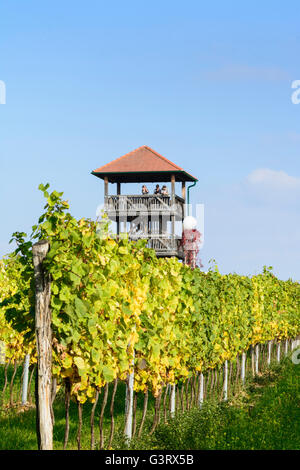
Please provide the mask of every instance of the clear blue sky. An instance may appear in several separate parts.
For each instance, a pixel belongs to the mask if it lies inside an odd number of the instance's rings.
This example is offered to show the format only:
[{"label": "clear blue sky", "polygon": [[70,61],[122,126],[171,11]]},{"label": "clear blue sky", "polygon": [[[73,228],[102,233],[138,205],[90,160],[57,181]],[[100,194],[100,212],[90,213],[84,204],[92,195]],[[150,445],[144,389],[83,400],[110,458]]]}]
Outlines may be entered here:
[{"label": "clear blue sky", "polygon": [[299,58],[300,54],[299,1],[220,1],[213,2],[183,1],[62,1],[2,0],[0,8],[0,79],[5,82],[7,91],[6,104],[0,106],[1,217],[0,256],[12,249],[8,244],[11,233],[17,230],[28,231],[40,215],[43,202],[37,186],[48,181],[53,189],[63,190],[75,217],[94,217],[103,194],[102,182],[89,174],[92,170],[141,145],[148,145],[199,178],[199,184],[191,190],[192,203],[205,203],[205,241],[201,254],[205,270],[209,259],[215,258],[221,272],[258,273],[264,264],[273,266],[278,277],[300,279],[300,105],[291,104],[291,82],[300,78]]}]

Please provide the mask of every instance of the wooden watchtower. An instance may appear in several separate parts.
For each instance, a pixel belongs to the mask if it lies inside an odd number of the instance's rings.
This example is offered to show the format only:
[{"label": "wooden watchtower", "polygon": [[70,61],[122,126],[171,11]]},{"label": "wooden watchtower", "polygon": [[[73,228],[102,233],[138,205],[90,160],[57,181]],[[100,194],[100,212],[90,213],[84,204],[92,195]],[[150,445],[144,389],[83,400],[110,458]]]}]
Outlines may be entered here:
[{"label": "wooden watchtower", "polygon": [[[180,246],[181,236],[175,233],[175,223],[179,221],[181,225],[180,235],[182,231],[182,223],[185,216],[186,196],[186,182],[197,182],[198,180],[186,172],[180,167],[159,154],[148,146],[142,146],[123,156],[93,171],[93,175],[104,180],[104,210],[110,219],[116,222],[117,234],[126,233],[131,240],[143,238],[148,240],[147,246],[154,249],[159,257],[170,257],[174,256],[183,259],[183,254]],[[154,194],[153,188],[148,188],[149,194],[143,194],[121,195],[121,183],[141,183],[141,189],[143,184],[150,183],[158,184],[163,183],[170,184],[168,194]],[[117,187],[116,194],[109,194],[109,183],[116,183]],[[175,182],[181,182],[181,196],[175,194]]]}]

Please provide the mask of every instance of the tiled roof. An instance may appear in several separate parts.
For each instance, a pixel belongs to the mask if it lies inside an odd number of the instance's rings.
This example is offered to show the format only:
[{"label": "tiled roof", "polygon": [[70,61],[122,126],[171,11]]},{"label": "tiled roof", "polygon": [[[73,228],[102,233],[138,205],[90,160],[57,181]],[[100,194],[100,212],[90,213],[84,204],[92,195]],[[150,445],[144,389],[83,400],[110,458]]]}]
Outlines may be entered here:
[{"label": "tiled roof", "polygon": [[155,181],[155,174],[161,174],[159,178],[163,178],[162,174],[166,175],[172,173],[181,174],[181,178],[188,181],[189,180],[193,181],[197,179],[187,173],[180,167],[164,157],[149,147],[144,145],[94,170],[92,174],[101,178],[107,175],[111,181],[121,180],[124,181],[132,179],[139,174],[151,173],[150,181]]},{"label": "tiled roof", "polygon": [[149,147],[144,145],[124,155],[101,167],[93,171],[96,173],[120,172],[159,171],[183,171],[182,168],[168,160],[164,157]]}]

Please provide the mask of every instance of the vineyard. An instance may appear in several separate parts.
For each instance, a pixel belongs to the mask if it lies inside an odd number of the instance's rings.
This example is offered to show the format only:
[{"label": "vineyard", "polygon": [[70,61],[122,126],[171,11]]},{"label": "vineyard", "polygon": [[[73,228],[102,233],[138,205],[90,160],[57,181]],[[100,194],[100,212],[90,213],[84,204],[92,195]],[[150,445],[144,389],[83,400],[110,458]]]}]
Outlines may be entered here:
[{"label": "vineyard", "polygon": [[[65,425],[63,448],[67,449],[70,426],[69,404],[76,403],[78,410],[77,445],[81,449],[82,411],[86,403],[90,402],[91,449],[112,448],[115,432],[114,401],[119,389],[124,389],[124,434],[129,439],[146,431],[153,434],[161,418],[166,422],[174,417],[178,411],[202,405],[208,391],[215,392],[220,400],[227,400],[233,383],[243,383],[247,373],[256,374],[262,366],[268,365],[293,349],[300,334],[300,284],[292,281],[278,280],[266,266],[261,274],[248,277],[235,274],[221,275],[215,265],[206,274],[198,268],[193,269],[174,258],[157,258],[153,250],[145,248],[145,241],[129,242],[125,236],[117,239],[111,234],[107,220],[104,216],[96,222],[88,219],[77,220],[70,215],[68,203],[62,199],[63,193],[48,192],[49,186],[39,185],[46,200],[44,211],[28,238],[25,233],[14,233],[13,238],[18,247],[15,252],[0,261],[0,339],[2,347],[4,382],[1,403],[2,409],[13,406],[18,397],[13,394],[13,384],[18,368],[25,360],[30,361],[28,379],[30,389],[39,359],[39,352],[36,343],[36,273],[32,248],[38,241],[46,241],[49,247],[43,263],[43,275],[50,285],[52,389],[51,406],[57,394],[64,393]],[[111,423],[109,432],[104,436],[103,420],[106,407],[110,409]],[[137,398],[143,398],[142,413],[137,414]],[[99,437],[95,430],[96,410],[99,410]],[[152,417],[150,429],[146,422],[147,411]],[[52,424],[56,420],[52,409]]]}]

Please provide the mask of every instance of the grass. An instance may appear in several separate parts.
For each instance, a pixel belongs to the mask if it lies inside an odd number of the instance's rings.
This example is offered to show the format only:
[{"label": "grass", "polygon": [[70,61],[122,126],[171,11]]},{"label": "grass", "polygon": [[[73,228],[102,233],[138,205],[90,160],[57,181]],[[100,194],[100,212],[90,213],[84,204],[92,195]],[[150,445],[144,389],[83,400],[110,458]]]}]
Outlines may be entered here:
[{"label": "grass", "polygon": [[[37,449],[36,427],[36,416],[34,405],[24,407],[20,406],[20,394],[22,367],[18,368],[15,378],[13,390],[14,406],[8,406],[10,399],[10,381],[13,374],[13,367],[9,367],[8,372],[8,381],[5,394],[3,398],[4,407],[0,408],[0,450],[33,450]],[[65,414],[64,393],[62,389],[58,391],[53,407],[55,419],[55,423],[53,431],[53,437],[54,449],[59,450],[63,449],[65,426]],[[125,383],[119,383],[115,399],[114,409],[115,431],[115,440],[125,446],[125,442],[123,438],[124,420],[125,392]],[[90,449],[90,418],[92,406],[88,401],[82,408],[82,422],[81,445],[82,449]],[[67,449],[77,449],[78,410],[77,405],[73,400],[70,404],[70,422],[69,437]],[[103,425],[106,448],[109,436],[111,419],[109,408],[112,390],[110,388],[107,404],[105,411]],[[95,415],[95,440],[96,448],[98,448],[99,438],[99,417],[102,403],[103,391],[101,396],[100,396]],[[149,427],[153,418],[154,402],[153,397],[149,396],[147,419],[145,424],[145,428]],[[141,419],[143,406],[143,397],[139,394],[137,405],[137,422],[139,423]],[[0,391],[3,389],[4,379],[3,367],[0,371]],[[32,382],[31,389],[31,396],[34,397],[34,385]]]},{"label": "grass", "polygon": [[[227,403],[221,403],[214,397],[205,401],[202,409],[196,408],[179,414],[167,424],[161,423],[151,436],[149,432],[152,423],[154,406],[153,399],[149,397],[149,410],[143,434],[140,439],[132,439],[130,449],[162,449],[179,450],[216,449],[300,449],[300,366],[292,364],[289,359],[284,359],[280,365],[274,363],[266,372],[248,380],[245,388],[237,390]],[[20,450],[37,449],[35,429],[35,409],[17,406],[0,412],[0,449]],[[124,384],[119,384],[116,397],[114,414],[116,427],[116,432],[113,444],[114,449],[127,449],[122,433],[124,426],[124,399],[125,393]],[[55,424],[54,429],[54,449],[62,449],[63,445],[65,421],[64,416],[64,394],[60,390],[54,403]],[[82,449],[90,449],[90,419],[91,405],[85,404],[83,408]],[[70,409],[70,435],[68,449],[77,449],[77,405],[72,401]],[[107,406],[104,421],[104,432],[107,440],[109,434],[110,420],[109,406]],[[20,385],[21,373],[19,369],[16,376],[15,400],[18,401]],[[101,399],[96,411],[95,427],[96,445],[98,438],[98,419],[101,403]],[[141,417],[143,402],[139,395],[137,409],[138,423]],[[2,389],[3,378],[1,376],[0,389]]]},{"label": "grass", "polygon": [[160,426],[146,448],[153,448],[179,450],[211,449],[250,450],[300,450],[300,367],[292,364],[289,360],[280,366],[274,366],[267,373],[259,376],[249,383],[246,392],[242,393],[226,404],[207,402],[201,410],[196,409],[177,417],[168,425]]}]

